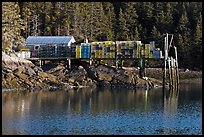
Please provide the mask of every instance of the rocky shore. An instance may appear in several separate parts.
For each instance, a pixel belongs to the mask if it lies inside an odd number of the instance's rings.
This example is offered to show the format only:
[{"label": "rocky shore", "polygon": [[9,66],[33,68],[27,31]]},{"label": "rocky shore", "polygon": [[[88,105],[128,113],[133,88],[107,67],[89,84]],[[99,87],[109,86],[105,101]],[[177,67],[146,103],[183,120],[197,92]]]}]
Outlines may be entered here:
[{"label": "rocky shore", "polygon": [[[122,69],[116,69],[112,67],[104,65],[91,66],[85,63],[83,64],[77,64],[72,67],[72,69],[68,69],[61,64],[57,64],[49,63],[42,67],[35,66],[32,62],[21,58],[16,57],[14,54],[9,55],[2,52],[2,89],[27,89],[31,90],[38,89],[44,89],[69,88],[73,88],[90,87],[95,88],[99,87],[112,88],[147,88],[162,87],[162,69],[146,69],[146,76],[149,77],[142,78],[138,78],[139,70],[135,68],[127,68],[123,67]],[[190,72],[192,71],[185,72],[180,70],[181,79],[196,77],[197,78],[202,77],[202,72]]]}]

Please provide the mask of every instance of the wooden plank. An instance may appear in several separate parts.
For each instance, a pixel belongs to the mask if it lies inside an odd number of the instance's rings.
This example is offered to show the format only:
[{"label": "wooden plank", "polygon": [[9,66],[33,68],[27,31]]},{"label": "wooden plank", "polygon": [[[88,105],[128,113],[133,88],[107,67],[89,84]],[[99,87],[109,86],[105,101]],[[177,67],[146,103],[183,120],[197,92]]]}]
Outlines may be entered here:
[{"label": "wooden plank", "polygon": [[167,40],[166,42],[167,38],[165,36],[164,45],[164,61],[163,74],[163,91],[164,91],[166,83],[166,59],[167,55],[166,52],[166,46]]},{"label": "wooden plank", "polygon": [[168,66],[169,78],[169,82],[171,88],[172,85],[172,81],[171,68],[171,59],[168,57],[167,61],[168,59]]},{"label": "wooden plank", "polygon": [[176,65],[176,71],[177,83],[177,87],[179,84],[179,77],[178,64],[177,52],[177,48],[175,46],[174,49],[175,47],[175,51]]}]

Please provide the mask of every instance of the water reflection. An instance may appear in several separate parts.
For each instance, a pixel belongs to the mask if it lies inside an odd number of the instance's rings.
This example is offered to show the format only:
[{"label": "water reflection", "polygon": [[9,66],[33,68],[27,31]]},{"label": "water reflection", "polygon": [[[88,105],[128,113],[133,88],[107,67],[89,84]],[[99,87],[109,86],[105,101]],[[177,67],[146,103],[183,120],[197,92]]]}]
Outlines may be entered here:
[{"label": "water reflection", "polygon": [[[95,90],[87,88],[75,90],[48,91],[14,92],[2,92],[2,130],[3,134],[81,134],[85,133],[90,134],[100,133],[110,134],[114,133],[115,134],[147,134],[151,133],[162,134],[167,134],[174,133],[175,129],[179,128],[182,132],[193,133],[194,129],[188,127],[194,127],[198,129],[195,133],[200,132],[201,118],[202,90],[202,86],[188,84],[178,90],[167,90],[163,92],[161,87],[150,90],[139,89],[135,90],[128,90],[122,89],[118,90],[100,89]],[[187,129],[182,128],[187,126]],[[186,88],[188,85],[188,91]]]},{"label": "water reflection", "polygon": [[[7,92],[3,93],[2,102],[2,114],[4,114],[8,117],[22,117],[27,114],[31,113],[37,114],[42,113],[53,113],[53,114],[61,112],[62,114],[71,112],[76,113],[88,112],[95,113],[105,112],[114,110],[135,111],[135,110],[140,111],[147,111],[145,112],[151,111],[155,109],[163,109],[165,113],[176,113],[178,108],[179,100],[179,90],[164,90],[163,92],[161,88],[150,90],[139,89],[135,90],[111,90],[107,89],[97,90],[87,88],[83,89],[79,89],[75,90],[71,89],[66,91],[53,91],[21,92]],[[185,93],[189,96],[181,95],[186,98],[183,99],[187,100],[192,96],[188,93]]]},{"label": "water reflection", "polygon": [[178,88],[169,88],[171,89],[167,89],[163,90],[164,94],[164,113],[175,113],[177,112],[178,104],[179,91]]},{"label": "water reflection", "polygon": [[74,112],[75,113],[80,113],[90,111],[88,112],[96,113],[105,112],[115,110],[125,110],[132,111],[136,109],[139,111],[149,111],[155,107],[154,103],[155,104],[161,104],[162,98],[162,93],[158,90],[151,91],[140,89],[136,90],[131,90],[111,91],[107,89],[99,90],[87,89],[83,89],[73,90],[73,89],[65,91],[54,91],[56,92],[48,91],[26,92],[7,92],[3,93],[2,106],[3,114],[9,117],[22,117],[26,114],[32,113],[37,114],[42,113],[53,113],[53,114],[61,112],[62,113]]}]

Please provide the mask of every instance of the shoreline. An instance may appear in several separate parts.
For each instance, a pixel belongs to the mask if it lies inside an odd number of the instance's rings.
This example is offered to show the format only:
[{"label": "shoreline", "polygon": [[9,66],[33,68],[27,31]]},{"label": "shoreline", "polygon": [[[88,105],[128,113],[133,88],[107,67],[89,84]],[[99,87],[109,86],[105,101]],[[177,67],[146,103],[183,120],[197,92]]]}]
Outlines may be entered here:
[{"label": "shoreline", "polygon": [[[68,69],[64,64],[57,63],[53,63],[49,62],[41,67],[35,65],[30,61],[14,56],[10,56],[6,54],[3,54],[2,65],[2,91],[12,91],[16,89],[19,90],[23,89],[28,90],[34,90],[47,89],[51,90],[62,89],[67,89],[88,87],[93,88],[111,88],[115,89],[120,88],[134,89],[139,88],[144,88],[149,89],[157,87],[162,87],[163,83],[163,73],[162,68],[145,68],[145,77],[139,78],[139,68],[133,67],[129,67],[115,68],[115,66],[108,66],[104,64],[98,64],[91,65],[85,61],[76,61],[72,64],[72,68]],[[179,69],[179,77],[180,81],[189,81],[184,79],[191,79],[198,78],[202,79],[202,71],[193,71],[186,69]],[[168,84],[168,72],[166,79]]]},{"label": "shoreline", "polygon": [[[87,88],[91,88],[90,86],[86,86],[80,85],[79,86],[69,85],[69,83],[64,83],[68,86],[65,87],[64,85],[63,87],[59,85],[55,86],[49,86],[42,88],[37,87],[29,88],[22,87],[18,88],[6,88],[2,87],[2,92],[7,92],[20,91],[24,91],[28,90],[26,91],[43,90],[49,90],[53,91],[51,90],[62,89],[70,89]],[[179,83],[181,84],[190,83],[202,83],[202,71],[193,71],[194,74],[198,73],[196,74],[198,75],[193,75],[191,74],[190,76],[186,74],[189,74],[193,72],[191,71],[187,72],[182,72],[181,74],[179,73],[182,78],[183,79],[179,79]],[[158,72],[158,68],[154,69],[156,68],[148,68],[149,69],[153,72],[152,73],[151,75],[155,76],[154,72],[156,71]],[[124,70],[131,70],[136,68],[130,67],[123,67]],[[158,80],[158,81],[162,79],[160,79],[146,76],[151,79],[153,79],[151,78]],[[152,88],[157,88],[162,86],[158,85],[154,84],[156,85]],[[115,89],[119,88],[121,88],[116,86]],[[159,71],[161,73],[162,75],[162,71]],[[199,77],[194,77],[197,76],[198,76],[199,74]],[[108,87],[104,87],[102,88],[106,88]],[[159,77],[159,76],[160,75],[156,76]],[[129,89],[131,88],[126,88]],[[153,70],[155,71],[153,71],[151,70]],[[179,71],[181,71],[180,69]],[[109,86],[108,88],[110,88]],[[139,88],[138,86],[137,88]],[[142,88],[144,88],[143,86]]]}]

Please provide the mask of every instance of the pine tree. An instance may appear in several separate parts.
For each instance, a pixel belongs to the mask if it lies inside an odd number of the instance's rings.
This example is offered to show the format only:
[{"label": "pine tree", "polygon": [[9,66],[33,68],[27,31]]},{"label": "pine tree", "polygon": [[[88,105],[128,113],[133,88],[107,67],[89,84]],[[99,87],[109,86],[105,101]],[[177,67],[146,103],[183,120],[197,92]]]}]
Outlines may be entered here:
[{"label": "pine tree", "polygon": [[151,33],[151,37],[153,41],[154,40],[158,38],[160,34],[159,33],[159,32],[155,26],[154,25]]},{"label": "pine tree", "polygon": [[117,40],[126,40],[124,41],[129,40],[130,40],[128,34],[129,31],[127,27],[126,19],[124,18],[124,14],[123,13],[121,8],[119,16],[118,27]]},{"label": "pine tree", "polygon": [[139,8],[138,6],[136,7],[140,9],[137,11],[138,15],[138,20],[141,25],[142,23],[143,28],[145,32],[144,37],[147,37],[148,38],[151,32],[153,25],[153,4],[150,2],[143,2],[139,3]]},{"label": "pine tree", "polygon": [[94,2],[94,7],[93,7],[95,10],[95,15],[97,16],[95,16],[93,25],[95,38],[100,41],[103,40],[107,39],[105,35],[106,25],[105,26],[106,22],[105,24],[107,18],[106,17],[104,12],[102,3],[100,2],[96,2],[95,4]]},{"label": "pine tree", "polygon": [[140,40],[138,28],[136,25],[134,33],[134,38],[131,40]]},{"label": "pine tree", "polygon": [[105,32],[104,33],[106,34],[107,40],[113,40],[115,39],[114,34],[114,26],[116,25],[116,21],[115,16],[113,4],[109,2],[105,2],[101,3],[103,4],[104,13],[106,18],[105,27],[106,25],[105,29]]},{"label": "pine tree", "polygon": [[145,39],[146,37],[146,29],[140,24],[139,23],[138,28],[139,38],[141,39]]},{"label": "pine tree", "polygon": [[157,29],[158,27],[159,32],[163,33],[161,34],[168,33],[173,33],[173,16],[172,3],[168,2],[156,2],[154,5],[153,20],[155,21],[155,25]]},{"label": "pine tree", "polygon": [[44,9],[42,12],[42,16],[41,14],[42,19],[41,28],[40,28],[42,31],[41,35],[45,35],[45,36],[49,35],[47,36],[51,35],[51,31],[52,25],[51,21],[52,15],[53,6],[51,2],[45,2],[41,4],[45,5],[44,6],[43,5]]},{"label": "pine tree", "polygon": [[30,28],[31,24],[31,17],[33,13],[31,12],[33,12],[31,6],[32,8],[32,3],[30,2],[21,2],[23,3],[19,3],[19,5],[21,12],[20,11],[21,15],[21,16],[24,22],[25,26],[25,31],[22,32],[22,36],[25,38],[28,38],[26,37],[30,36],[31,30],[31,26]]},{"label": "pine tree", "polygon": [[190,52],[192,65],[194,67],[198,67],[202,69],[202,65],[200,64],[202,61],[202,17],[200,13],[200,17],[199,20],[198,20],[196,25],[195,32],[192,39],[193,42],[192,43]]},{"label": "pine tree", "polygon": [[136,27],[138,23],[138,16],[136,12],[135,5],[137,3],[133,2],[126,2],[125,1],[124,6],[123,10],[124,8],[124,13],[127,24],[127,28],[129,29],[129,34],[128,34],[130,37],[130,39],[134,39],[134,36],[135,32],[134,32],[136,29]]},{"label": "pine tree", "polygon": [[176,33],[181,34],[183,41],[184,42],[180,45],[177,46],[181,46],[181,48],[182,52],[186,53],[184,54],[183,55],[185,59],[185,62],[183,62],[184,66],[186,67],[190,65],[190,36],[189,23],[188,19],[187,14],[184,10],[184,13],[182,14],[177,27],[176,32]]},{"label": "pine tree", "polygon": [[3,2],[2,5],[2,50],[5,51],[10,51],[13,45],[19,45],[23,44],[24,40],[22,36],[20,35],[22,30],[24,29],[24,25],[20,15],[20,11],[19,6],[17,2]]},{"label": "pine tree", "polygon": [[157,39],[160,35],[168,32],[174,34],[174,42],[178,49],[178,54],[180,62],[180,66],[187,67],[190,65],[202,68],[201,58],[202,52],[202,3],[200,2],[124,2],[12,2],[4,2],[2,5],[2,42],[4,49],[9,49],[23,37],[26,38],[31,35],[73,35],[77,41],[80,37],[81,39],[87,36],[89,40],[93,41],[98,40],[98,41],[105,40],[140,40],[144,43],[148,43],[152,38]]}]

